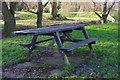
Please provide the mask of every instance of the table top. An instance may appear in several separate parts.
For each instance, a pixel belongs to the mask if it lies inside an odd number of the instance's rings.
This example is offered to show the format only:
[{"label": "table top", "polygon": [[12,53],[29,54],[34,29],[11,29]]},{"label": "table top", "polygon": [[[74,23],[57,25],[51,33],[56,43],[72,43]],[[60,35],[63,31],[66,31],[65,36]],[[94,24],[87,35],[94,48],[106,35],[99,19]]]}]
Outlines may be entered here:
[{"label": "table top", "polygon": [[39,28],[24,30],[18,31],[13,32],[13,33],[18,34],[44,34],[51,33],[64,31],[77,29],[81,28],[85,26],[85,24],[67,24],[63,25],[51,26],[47,27]]}]

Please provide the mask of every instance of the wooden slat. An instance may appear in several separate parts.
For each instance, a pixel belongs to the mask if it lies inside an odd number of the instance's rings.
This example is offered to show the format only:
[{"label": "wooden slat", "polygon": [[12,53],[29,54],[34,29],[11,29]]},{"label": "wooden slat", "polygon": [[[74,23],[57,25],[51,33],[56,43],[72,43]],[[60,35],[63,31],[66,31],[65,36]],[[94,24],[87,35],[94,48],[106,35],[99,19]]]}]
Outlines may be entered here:
[{"label": "wooden slat", "polygon": [[81,28],[85,26],[85,24],[65,24],[67,25],[53,26],[48,27],[38,28],[26,30],[18,31],[12,32],[16,34],[22,34],[20,35],[27,34],[40,34],[38,35],[42,34],[40,35],[51,33],[57,32],[66,31],[77,29]]},{"label": "wooden slat", "polygon": [[77,42],[73,44],[66,46],[60,49],[70,51],[75,49],[86,44],[92,43],[96,41],[98,39],[96,38],[89,38],[89,39]]},{"label": "wooden slat", "polygon": [[[42,42],[48,41],[53,39],[53,37],[49,38],[48,38],[40,40],[35,42],[35,44]],[[27,47],[31,46],[31,42],[28,43],[20,44],[22,46],[29,46]]]},{"label": "wooden slat", "polygon": [[76,39],[71,40],[67,38],[64,38],[61,40],[71,42],[77,42],[82,41],[84,40]]}]

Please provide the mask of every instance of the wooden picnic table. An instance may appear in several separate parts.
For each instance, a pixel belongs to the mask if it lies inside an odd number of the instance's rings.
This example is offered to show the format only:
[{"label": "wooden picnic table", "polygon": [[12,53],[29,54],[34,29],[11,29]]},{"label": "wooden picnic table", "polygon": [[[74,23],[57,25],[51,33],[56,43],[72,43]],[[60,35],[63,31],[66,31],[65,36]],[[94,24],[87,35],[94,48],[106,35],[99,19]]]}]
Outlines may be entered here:
[{"label": "wooden picnic table", "polygon": [[[55,43],[57,44],[58,48],[57,48],[60,52],[62,55],[62,56],[64,59],[63,55],[65,55],[65,53],[73,50],[77,48],[86,44],[88,44],[88,46],[90,49],[91,54],[93,51],[92,44],[96,44],[95,43],[97,39],[98,38],[89,38],[88,34],[85,28],[86,25],[84,24],[66,24],[64,25],[51,26],[47,27],[39,28],[24,30],[18,31],[13,32],[18,35],[18,34],[23,35],[32,34],[33,36],[32,41],[28,43],[22,44],[20,45],[23,46],[28,47],[29,50],[26,57],[28,58],[26,59],[30,59],[31,57],[32,51],[35,50],[40,50],[49,51],[47,50],[52,51],[56,49],[52,47],[54,44]],[[85,38],[85,40],[77,39],[73,38],[70,33],[74,30],[78,30],[82,31]],[[50,45],[46,47],[44,46],[37,46],[36,44],[48,41],[51,41],[49,40],[53,40],[52,43],[48,44]],[[44,39],[40,40],[37,40],[37,39],[39,35],[48,35],[52,37]],[[63,43],[67,41],[72,42],[74,43],[67,46],[63,46]],[[80,34],[75,34],[78,35]]]}]

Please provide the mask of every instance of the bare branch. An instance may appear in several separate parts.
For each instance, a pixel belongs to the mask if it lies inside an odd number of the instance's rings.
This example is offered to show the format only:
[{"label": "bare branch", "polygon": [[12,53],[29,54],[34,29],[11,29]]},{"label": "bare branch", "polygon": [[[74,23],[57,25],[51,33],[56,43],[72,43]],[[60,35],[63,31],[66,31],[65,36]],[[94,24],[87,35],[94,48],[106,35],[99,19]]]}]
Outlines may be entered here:
[{"label": "bare branch", "polygon": [[27,3],[23,2],[22,3],[27,7],[27,11],[29,11],[29,7],[28,7]]},{"label": "bare branch", "polygon": [[46,7],[49,2],[49,0],[44,4],[44,7]]},{"label": "bare branch", "polygon": [[33,13],[33,14],[37,14],[37,12],[31,11],[28,6],[25,2],[23,2],[27,8],[27,11]]},{"label": "bare branch", "polygon": [[37,12],[31,11],[30,10],[27,12],[30,12],[34,14],[37,14]]},{"label": "bare branch", "polygon": [[94,11],[96,15],[100,18],[102,18],[99,13],[98,13],[95,11]]},{"label": "bare branch", "polygon": [[92,0],[91,1],[93,2],[94,6],[96,6],[96,3]]},{"label": "bare branch", "polygon": [[114,1],[111,6],[110,6],[108,10],[107,15],[108,16],[111,10],[115,3],[115,1]]},{"label": "bare branch", "polygon": [[102,18],[98,12],[97,13],[95,7],[96,9],[96,3],[92,0],[91,1],[93,2],[94,6],[94,11],[96,15],[100,18]]}]

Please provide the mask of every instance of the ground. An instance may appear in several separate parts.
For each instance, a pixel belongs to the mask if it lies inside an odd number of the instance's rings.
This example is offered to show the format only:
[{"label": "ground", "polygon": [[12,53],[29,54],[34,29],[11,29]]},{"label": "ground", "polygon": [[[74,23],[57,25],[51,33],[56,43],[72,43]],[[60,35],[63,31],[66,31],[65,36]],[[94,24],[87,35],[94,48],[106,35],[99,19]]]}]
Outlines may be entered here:
[{"label": "ground", "polygon": [[[90,17],[88,16],[87,17],[89,18],[83,18],[86,19],[88,20],[86,21],[82,21],[84,22],[88,24],[89,25],[85,28],[88,32],[90,37],[94,37],[99,39],[95,45],[93,45],[95,52],[91,55],[93,56],[88,56],[89,54],[89,50],[87,45],[86,45],[75,50],[74,51],[75,55],[74,53],[75,58],[71,57],[75,60],[79,60],[77,61],[73,61],[77,63],[71,65],[71,66],[63,68],[64,67],[58,64],[56,65],[42,65],[38,65],[41,58],[40,57],[42,53],[46,54],[45,53],[40,51],[35,51],[33,52],[33,56],[34,56],[31,62],[26,62],[25,54],[27,51],[27,49],[23,47],[22,47],[18,45],[25,42],[29,42],[32,36],[30,35],[19,36],[15,36],[7,38],[0,40],[0,44],[2,44],[2,64],[0,64],[3,68],[3,73],[6,73],[2,76],[5,77],[29,77],[46,77],[50,76],[55,77],[79,77],[91,78],[89,77],[96,78],[117,78],[118,76],[118,67],[117,65],[119,61],[118,60],[118,25],[120,24],[116,23],[100,24],[93,25],[95,22],[87,19],[95,18],[93,19],[96,20],[96,17],[92,16]],[[28,14],[24,12],[21,14],[26,14],[23,18],[25,17],[27,18],[31,18],[31,20],[29,19],[24,20],[26,19],[21,20],[22,18],[23,17],[20,17],[21,19],[17,21],[18,30],[23,29],[33,28],[35,26],[35,22],[34,15],[32,15]],[[43,22],[44,26],[48,24],[54,25],[52,24],[55,23],[56,23],[56,25],[65,23],[80,23],[82,22],[78,19],[79,20],[72,20],[60,21],[46,20]],[[74,36],[72,37],[84,39],[81,32],[77,31],[73,31],[71,34]],[[47,60],[49,61],[55,59],[52,57],[54,59],[48,58],[47,57],[49,56],[47,55],[45,59],[49,59]],[[41,44],[47,46],[49,42],[45,43]],[[42,36],[38,39],[44,38],[47,36]],[[26,67],[26,64],[28,68],[27,69],[25,69],[21,67]],[[34,67],[32,63],[35,63],[37,62]],[[70,43],[66,43],[63,45],[67,45]],[[18,12],[16,13],[20,15],[20,12]],[[75,35],[77,34],[81,33],[80,34],[82,35]],[[3,24],[3,22],[0,22],[0,24]],[[63,60],[59,60],[57,61],[61,61]],[[46,61],[46,63],[50,63],[48,62]],[[23,74],[24,72],[24,75],[20,75]],[[92,24],[92,25],[89,24],[93,23]],[[56,45],[53,46],[56,47]],[[49,70],[49,71],[46,70],[50,69]],[[82,17],[79,18],[81,18],[83,19]],[[91,23],[88,22],[90,21]],[[79,54],[80,56],[77,55]],[[37,65],[38,67],[35,66]],[[53,74],[56,73],[58,74]],[[1,26],[0,28],[1,30]]]},{"label": "ground", "polygon": [[[37,55],[32,58],[31,62],[27,62],[21,63],[11,66],[4,68],[3,69],[3,75],[4,77],[13,78],[46,78],[50,77],[56,73],[59,73],[63,71],[64,69],[63,64],[64,66],[63,62],[64,63],[63,61],[59,55],[59,53],[51,53],[45,52],[45,53]],[[74,67],[69,73],[62,75],[64,77],[70,75],[79,75],[79,76],[83,74],[81,73],[86,74],[92,76],[94,76],[96,73],[97,75],[100,73],[97,73],[97,68],[98,68],[102,65],[93,65],[90,63],[91,59],[97,61],[95,60],[99,60],[101,59],[100,56],[96,56],[92,55],[92,57],[88,56],[88,53],[87,55],[83,54],[69,54],[67,55],[69,60],[72,65],[74,64]],[[117,65],[110,65],[112,66],[117,68]],[[110,66],[108,65],[104,66],[108,68]],[[57,54],[58,54],[57,56],[54,54]]]}]

